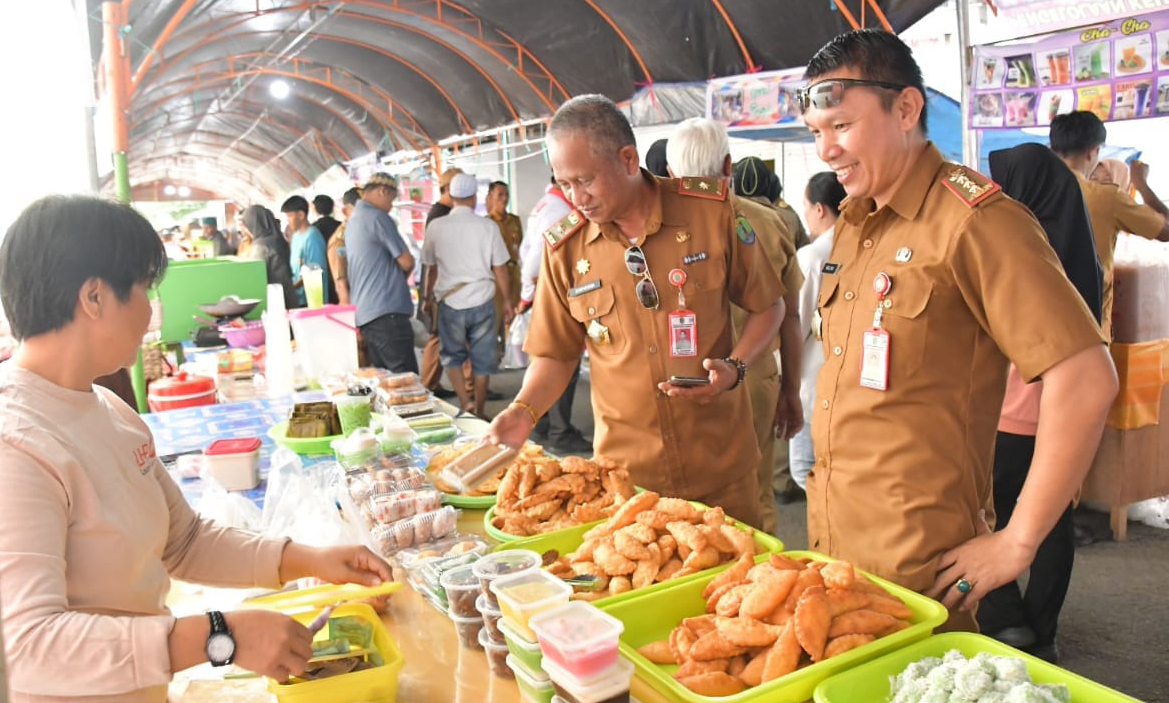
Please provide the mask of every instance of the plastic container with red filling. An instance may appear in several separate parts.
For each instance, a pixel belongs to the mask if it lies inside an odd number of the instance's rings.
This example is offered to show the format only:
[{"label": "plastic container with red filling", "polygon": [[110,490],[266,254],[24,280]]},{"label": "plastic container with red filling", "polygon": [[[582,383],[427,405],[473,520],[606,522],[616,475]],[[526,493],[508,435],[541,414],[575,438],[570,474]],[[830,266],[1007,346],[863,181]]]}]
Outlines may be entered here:
[{"label": "plastic container with red filling", "polygon": [[576,601],[545,610],[532,616],[529,625],[537,636],[546,661],[551,660],[578,679],[586,680],[599,675],[617,662],[618,638],[625,628],[623,623],[589,603]]},{"label": "plastic container with red filling", "polygon": [[613,666],[605,670],[602,675],[585,680],[578,679],[545,656],[544,663],[544,670],[551,680],[557,695],[567,703],[630,703],[630,689],[634,666],[631,662],[621,657]]}]

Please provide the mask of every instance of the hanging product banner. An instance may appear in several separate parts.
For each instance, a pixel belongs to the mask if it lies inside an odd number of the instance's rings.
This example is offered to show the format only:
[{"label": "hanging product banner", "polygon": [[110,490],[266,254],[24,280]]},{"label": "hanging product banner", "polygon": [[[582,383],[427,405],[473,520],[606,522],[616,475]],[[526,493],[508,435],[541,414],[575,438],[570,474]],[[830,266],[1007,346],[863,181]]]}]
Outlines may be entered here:
[{"label": "hanging product banner", "polygon": [[1169,11],[1160,11],[1050,35],[1040,39],[1004,45],[976,46],[971,111],[971,127],[978,129],[1034,127],[1048,125],[1056,115],[1077,110],[1093,111],[1103,120],[1127,120],[1169,115]]},{"label": "hanging product banner", "polygon": [[805,70],[801,68],[739,75],[712,79],[708,82],[707,95],[707,116],[730,127],[783,125],[802,126],[796,99],[797,92],[805,83],[802,77]]},{"label": "hanging product banner", "polygon": [[1091,23],[1104,22],[1162,8],[1169,8],[1169,0],[995,0],[1000,17],[1018,24],[1027,30],[1021,34],[1034,34],[1048,32]]}]

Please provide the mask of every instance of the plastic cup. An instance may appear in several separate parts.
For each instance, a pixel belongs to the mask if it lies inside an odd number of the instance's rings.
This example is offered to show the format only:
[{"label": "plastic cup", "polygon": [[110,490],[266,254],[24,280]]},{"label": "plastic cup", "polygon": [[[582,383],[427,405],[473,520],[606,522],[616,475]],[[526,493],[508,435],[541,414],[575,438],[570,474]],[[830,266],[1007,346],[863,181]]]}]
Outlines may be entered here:
[{"label": "plastic cup", "polygon": [[572,594],[572,587],[559,578],[540,568],[529,571],[499,578],[491,583],[490,589],[496,595],[504,620],[523,636],[535,639],[536,635],[529,625],[529,619],[538,613],[560,605],[567,604]]},{"label": "plastic cup", "polygon": [[347,437],[359,428],[368,428],[372,413],[371,400],[370,396],[351,396],[347,395],[335,397],[334,402],[337,408],[343,434]]},{"label": "plastic cup", "polygon": [[535,633],[545,656],[579,679],[588,680],[601,674],[615,663],[618,657],[618,638],[625,628],[623,623],[590,604],[577,601],[558,607],[542,611],[531,618],[530,627]]},{"label": "plastic cup", "polygon": [[[540,554],[530,550],[515,549],[502,551],[486,556],[475,563],[474,573],[480,580],[481,591],[492,606],[498,608],[499,604],[495,594],[490,589],[490,585],[495,579],[512,574],[520,573],[536,569],[541,566],[542,560]],[[534,642],[535,636],[530,637]]]},{"label": "plastic cup", "polygon": [[306,266],[302,269],[301,276],[308,308],[319,308],[324,306],[324,270],[315,266]]}]

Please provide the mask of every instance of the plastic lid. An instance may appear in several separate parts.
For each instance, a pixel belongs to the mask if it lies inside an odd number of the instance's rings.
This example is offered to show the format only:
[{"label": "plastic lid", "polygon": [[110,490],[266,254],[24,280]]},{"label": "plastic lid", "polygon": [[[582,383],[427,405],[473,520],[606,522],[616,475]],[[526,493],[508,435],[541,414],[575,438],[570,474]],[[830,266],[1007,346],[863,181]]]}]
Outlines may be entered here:
[{"label": "plastic lid", "polygon": [[365,451],[372,450],[378,447],[378,441],[376,436],[370,428],[359,427],[352,432],[349,436],[343,439],[333,440],[339,443],[335,448],[344,453],[355,453]]},{"label": "plastic lid", "polygon": [[[490,583],[490,589],[497,597],[506,601],[518,609],[527,610],[537,605],[545,605],[552,602],[560,601],[567,602],[574,590],[563,580],[542,569],[532,569],[498,578]],[[528,584],[538,584],[545,587],[525,592],[520,590]]]},{"label": "plastic lid", "polygon": [[401,589],[403,584],[395,581],[387,581],[377,586],[365,586],[358,584],[331,584],[305,589],[275,593],[270,595],[249,599],[246,603],[253,606],[288,612],[311,608],[317,608],[345,601],[376,597],[392,593]]},{"label": "plastic lid", "polygon": [[150,393],[156,395],[189,395],[204,392],[211,392],[215,390],[215,380],[209,377],[180,373],[174,376],[161,378],[151,382],[149,386]]},{"label": "plastic lid", "polygon": [[305,308],[288,311],[288,316],[293,319],[301,319],[325,315],[333,315],[356,311],[356,305],[327,305],[317,308]]},{"label": "plastic lid", "polygon": [[480,593],[476,600],[476,608],[480,613],[489,615],[502,616],[502,611],[498,608],[493,606],[485,593]]},{"label": "plastic lid", "polygon": [[552,684],[550,679],[544,671],[536,672],[532,671],[513,655],[509,654],[506,658],[506,662],[509,668],[525,683],[533,688],[552,688]]},{"label": "plastic lid", "polygon": [[538,643],[530,640],[526,637],[518,632],[508,623],[506,619],[499,619],[497,626],[507,640],[518,647],[534,654],[541,654],[542,651]]},{"label": "plastic lid", "polygon": [[493,642],[490,637],[487,628],[485,626],[479,630],[478,636],[478,640],[481,646],[485,649],[501,650],[507,648],[506,642],[502,643]]},{"label": "plastic lid", "polygon": [[261,445],[261,440],[257,437],[244,437],[246,438],[226,439],[215,440],[205,448],[204,454],[211,456],[218,455],[250,453],[259,449]]},{"label": "plastic lid", "polygon": [[546,641],[563,651],[570,651],[591,649],[604,642],[609,641],[615,642],[624,629],[624,623],[588,602],[574,601],[533,615],[528,624],[542,643]]},{"label": "plastic lid", "polygon": [[542,564],[541,555],[531,550],[516,549],[498,552],[484,557],[476,562],[474,566],[474,575],[482,579],[495,579],[502,576],[520,573],[537,568]]},{"label": "plastic lid", "polygon": [[615,663],[598,674],[583,680],[563,668],[547,656],[542,661],[542,666],[550,679],[560,686],[569,690],[573,697],[581,701],[604,701],[630,689],[634,665],[620,655]]},{"label": "plastic lid", "polygon": [[440,578],[440,583],[444,589],[449,588],[454,588],[460,590],[478,586],[478,579],[473,570],[473,564],[467,564],[444,571]]}]

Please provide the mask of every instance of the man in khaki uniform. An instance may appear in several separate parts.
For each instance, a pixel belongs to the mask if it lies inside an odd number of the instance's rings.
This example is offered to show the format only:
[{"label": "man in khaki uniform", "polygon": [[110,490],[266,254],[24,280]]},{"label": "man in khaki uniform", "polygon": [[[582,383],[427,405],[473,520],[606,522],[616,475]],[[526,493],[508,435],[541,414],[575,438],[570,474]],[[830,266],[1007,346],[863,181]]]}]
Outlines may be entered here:
[{"label": "man in khaki uniform", "polygon": [[1135,187],[1141,194],[1146,204],[1139,204],[1117,186],[1089,181],[1088,177],[1099,162],[1099,152],[1107,137],[1105,125],[1094,112],[1077,111],[1056,116],[1052,121],[1050,132],[1051,149],[1076,173],[1083,194],[1097,247],[1097,253],[1103,273],[1103,297],[1101,327],[1109,340],[1112,335],[1111,313],[1113,300],[1114,252],[1119,232],[1123,230],[1150,239],[1169,241],[1169,211],[1149,187],[1146,179],[1148,166],[1135,161],[1131,170]]},{"label": "man in khaki uniform", "polygon": [[[778,433],[784,443],[799,430],[803,423],[799,394],[800,365],[802,353],[798,298],[803,279],[789,233],[777,212],[766,206],[732,194],[730,198],[734,206],[751,224],[774,272],[781,278],[785,292],[785,313],[778,336],[748,369],[745,381],[752,406],[752,421],[761,455],[757,471],[762,515],[761,528],[774,534],[778,528],[778,513],[773,486]],[[667,142],[667,162],[671,175],[728,179],[731,175],[731,159],[726,128],[712,119],[691,118],[676,125]],[[732,305],[732,320],[737,333],[750,313]],[[782,382],[774,352],[782,346],[785,351]]]},{"label": "man in khaki uniform", "polygon": [[[1108,407],[1116,391],[1115,373],[1097,325],[1066,277],[1035,218],[981,174],[946,161],[925,136],[924,86],[908,47],[892,33],[860,29],[837,37],[815,54],[807,69],[808,86],[799,96],[819,152],[847,192],[819,298],[826,361],[819,374],[813,424],[815,460],[807,485],[810,546],[919,591],[938,597],[952,610],[950,628],[976,628],[971,612],[984,593],[1018,576],[1032,561],[1036,548],[1074,496],[1097,446]],[[1028,381],[1043,377],[1044,388],[1034,460],[1014,514],[1005,529],[990,534],[982,512],[991,502],[991,464],[996,426],[1004,394],[1008,358]]]},{"label": "man in khaki uniform", "polygon": [[514,311],[519,304],[521,283],[520,268],[520,248],[523,238],[523,228],[519,217],[513,213],[507,212],[507,206],[509,199],[509,187],[504,181],[495,181],[490,184],[485,201],[488,217],[497,224],[510,256],[507,266],[507,270],[511,293],[508,300],[504,300],[500,291],[496,292],[496,312],[499,325],[499,334],[503,343],[506,344],[507,326],[503,323],[505,306]]},{"label": "man in khaki uniform", "polygon": [[[757,526],[760,520],[755,469],[760,457],[750,423],[749,398],[741,383],[747,364],[757,360],[774,338],[783,312],[783,287],[771,269],[749,223],[733,210],[725,180],[692,178],[661,180],[640,169],[632,130],[621,111],[606,97],[591,95],[572,98],[559,109],[551,122],[547,144],[555,177],[576,209],[545,234],[547,244],[525,349],[532,359],[517,399],[495,419],[487,435],[494,441],[516,447],[526,439],[537,417],[557,399],[571,376],[583,343],[588,347],[592,378],[596,452],[628,468],[637,484],[670,495],[721,506],[727,514]],[[729,310],[732,302],[752,312],[735,342]],[[671,281],[681,282],[690,319],[676,317],[678,290]],[[668,381],[673,376],[701,377],[709,384],[687,388]]]}]

